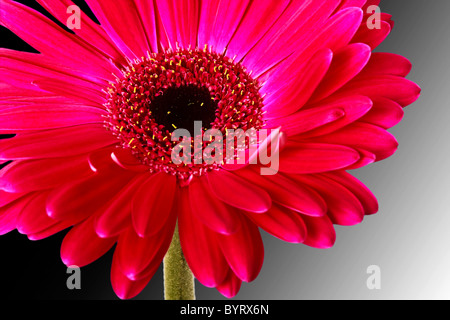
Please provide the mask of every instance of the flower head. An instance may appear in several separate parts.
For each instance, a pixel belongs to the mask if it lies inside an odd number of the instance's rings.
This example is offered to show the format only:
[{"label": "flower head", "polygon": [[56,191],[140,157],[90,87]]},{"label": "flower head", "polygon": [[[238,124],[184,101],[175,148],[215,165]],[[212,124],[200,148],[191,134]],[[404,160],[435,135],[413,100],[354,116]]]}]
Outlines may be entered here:
[{"label": "flower head", "polygon": [[[405,78],[411,69],[409,61],[397,54],[372,52],[389,34],[393,25],[390,15],[381,13],[376,28],[369,26],[373,12],[369,9],[380,1],[234,0],[148,0],[86,1],[99,23],[81,11],[79,27],[69,32],[36,11],[11,0],[0,0],[3,24],[40,53],[30,53],[0,48],[1,66],[0,133],[15,135],[0,142],[0,162],[13,161],[0,171],[0,234],[16,229],[32,240],[43,239],[70,227],[61,247],[61,258],[66,265],[84,266],[96,260],[115,245],[111,274],[112,287],[120,298],[131,298],[141,291],[156,272],[170,245],[174,230],[178,230],[184,256],[195,277],[205,286],[214,287],[227,297],[235,297],[243,281],[253,281],[261,269],[264,253],[259,228],[285,241],[321,248],[330,248],[336,239],[333,225],[353,225],[379,210],[375,197],[363,184],[346,171],[388,158],[396,151],[397,141],[387,130],[401,121],[404,107],[414,102],[421,92],[418,86]],[[67,23],[70,0],[37,0],[43,7],[63,24]],[[232,140],[242,141],[229,151],[226,144],[230,132],[238,133]],[[180,128],[186,138],[182,143],[173,136]],[[267,154],[276,154],[280,161],[273,167]]]}]

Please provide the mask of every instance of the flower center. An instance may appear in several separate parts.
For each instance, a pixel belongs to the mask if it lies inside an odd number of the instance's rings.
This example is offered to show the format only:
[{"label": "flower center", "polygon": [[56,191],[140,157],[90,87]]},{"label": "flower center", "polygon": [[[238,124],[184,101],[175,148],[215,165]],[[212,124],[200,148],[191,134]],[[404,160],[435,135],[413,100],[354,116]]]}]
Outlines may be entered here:
[{"label": "flower center", "polygon": [[[163,52],[150,54],[145,58],[131,62],[123,71],[123,75],[108,88],[108,99],[105,106],[108,111],[105,125],[121,142],[123,148],[130,148],[134,156],[142,163],[148,166],[151,172],[162,171],[176,175],[180,178],[186,179],[193,175],[199,175],[219,167],[220,163],[207,163],[177,164],[172,161],[172,150],[180,142],[171,140],[172,132],[177,129],[186,129],[189,134],[193,146],[196,133],[195,124],[202,121],[202,133],[209,129],[217,129],[225,136],[230,129],[257,130],[265,126],[262,115],[263,99],[259,92],[260,84],[252,78],[242,65],[223,55],[217,54],[206,47],[202,50],[198,49],[193,50],[179,49],[175,51],[169,50]],[[204,142],[201,148],[206,148],[209,144]]]}]

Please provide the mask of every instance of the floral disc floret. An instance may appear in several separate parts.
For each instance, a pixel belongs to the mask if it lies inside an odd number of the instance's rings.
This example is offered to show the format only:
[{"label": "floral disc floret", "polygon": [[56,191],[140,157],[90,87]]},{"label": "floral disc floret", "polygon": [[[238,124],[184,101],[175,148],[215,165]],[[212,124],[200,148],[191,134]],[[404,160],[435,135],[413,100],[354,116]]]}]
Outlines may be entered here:
[{"label": "floral disc floret", "polygon": [[[185,49],[170,50],[149,54],[141,59],[130,62],[128,67],[123,71],[123,75],[107,89],[108,99],[105,105],[108,111],[108,115],[105,124],[120,141],[123,148],[130,148],[133,155],[149,168],[150,172],[164,172],[173,174],[183,179],[215,169],[221,164],[193,164],[174,164],[171,159],[172,148],[178,143],[170,138],[175,129],[187,129],[191,134],[192,145],[195,139],[194,122],[201,121],[203,125],[202,132],[208,129],[218,129],[225,135],[229,129],[237,130],[260,129],[264,126],[263,113],[263,97],[259,94],[260,85],[246,70],[242,65],[222,54],[217,54],[206,46],[203,50],[197,49],[193,50]],[[203,143],[204,149],[208,143]]]}]

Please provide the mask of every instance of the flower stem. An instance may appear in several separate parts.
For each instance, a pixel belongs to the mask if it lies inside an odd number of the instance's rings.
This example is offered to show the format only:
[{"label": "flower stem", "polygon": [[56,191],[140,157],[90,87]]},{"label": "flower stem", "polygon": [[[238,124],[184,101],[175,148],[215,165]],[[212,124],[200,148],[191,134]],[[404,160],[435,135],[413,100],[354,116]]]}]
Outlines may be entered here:
[{"label": "flower stem", "polygon": [[164,259],[164,288],[165,300],[195,300],[195,290],[194,277],[184,257],[181,247],[178,229],[178,225],[177,224],[170,247]]}]

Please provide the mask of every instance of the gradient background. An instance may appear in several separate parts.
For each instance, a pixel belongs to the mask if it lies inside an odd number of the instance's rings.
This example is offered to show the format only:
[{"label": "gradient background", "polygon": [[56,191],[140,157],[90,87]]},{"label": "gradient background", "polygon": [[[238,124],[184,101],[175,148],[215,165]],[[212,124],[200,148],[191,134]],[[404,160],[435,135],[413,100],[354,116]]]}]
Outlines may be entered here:
[{"label": "gradient background", "polygon": [[[382,11],[392,14],[396,25],[390,36],[377,50],[400,54],[410,59],[414,66],[409,78],[419,84],[423,90],[421,98],[406,110],[405,118],[401,124],[390,130],[397,138],[400,144],[398,152],[391,158],[353,172],[360,179],[374,192],[380,203],[380,213],[366,218],[361,225],[350,227],[336,227],[337,239],[335,246],[327,250],[320,250],[301,245],[288,244],[263,233],[266,252],[264,265],[260,275],[253,283],[243,285],[235,300],[258,299],[290,300],[303,299],[450,299],[450,212],[448,203],[450,199],[450,172],[448,164],[450,156],[450,107],[449,100],[450,84],[449,41],[450,19],[450,0],[381,0]],[[109,270],[112,256],[111,252],[96,262],[81,269],[81,290],[68,290],[66,286],[66,268],[59,258],[59,248],[64,232],[45,240],[33,242],[15,231],[0,237],[0,299],[117,299],[111,288]],[[163,299],[162,272],[160,269],[147,287],[136,299]],[[381,290],[369,290],[366,285],[367,269],[371,264],[381,267]],[[197,299],[224,299],[217,291],[197,284]]]}]

